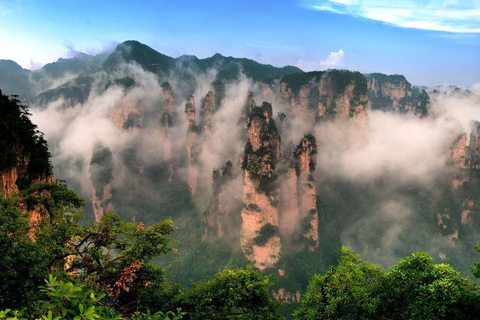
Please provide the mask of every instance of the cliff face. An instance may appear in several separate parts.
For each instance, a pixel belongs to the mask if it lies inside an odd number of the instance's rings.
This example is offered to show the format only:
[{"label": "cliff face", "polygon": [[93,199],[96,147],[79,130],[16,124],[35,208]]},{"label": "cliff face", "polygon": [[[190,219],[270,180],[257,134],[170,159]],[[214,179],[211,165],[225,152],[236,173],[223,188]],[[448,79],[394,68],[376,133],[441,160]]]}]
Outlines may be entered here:
[{"label": "cliff face", "polygon": [[294,151],[292,165],[288,170],[286,177],[282,183],[280,205],[280,228],[285,236],[296,238],[300,235],[307,240],[308,247],[311,251],[319,245],[318,232],[318,216],[316,200],[316,193],[315,182],[313,176],[316,164],[316,156],[317,152],[316,141],[313,135],[306,135],[301,141]]},{"label": "cliff face", "polygon": [[302,140],[295,150],[294,157],[296,161],[296,172],[298,176],[297,187],[299,213],[301,218],[299,221],[301,224],[301,232],[304,237],[311,241],[310,248],[311,249],[318,247],[319,243],[318,230],[318,216],[316,198],[316,193],[315,182],[313,175],[316,165],[316,160],[317,148],[315,138],[311,135],[306,135]]},{"label": "cliff face", "polygon": [[212,178],[212,194],[209,207],[204,216],[204,232],[202,237],[202,241],[210,236],[223,237],[225,233],[226,225],[225,225],[228,213],[225,205],[228,201],[229,194],[228,196],[223,188],[226,184],[232,180],[232,162],[228,160],[224,167],[220,169],[213,169]]},{"label": "cliff face", "polygon": [[467,135],[468,134],[464,133],[463,134],[459,136],[457,140],[454,143],[451,148],[451,157],[454,165],[458,168],[462,169],[466,169],[467,167],[466,145],[467,143]]},{"label": "cliff face", "polygon": [[173,126],[173,120],[175,116],[174,111],[174,104],[175,102],[171,86],[168,82],[162,83],[162,95],[161,99],[162,107],[163,112],[162,113],[161,124],[163,128],[164,141],[163,148],[163,155],[165,160],[168,164],[169,175],[168,178],[168,182],[171,182],[173,180],[174,172],[173,163],[171,159],[172,157],[172,147],[169,135],[170,128]]},{"label": "cliff face", "polygon": [[472,130],[470,136],[470,142],[468,150],[468,164],[471,169],[476,170],[480,169],[480,122],[476,121],[475,121],[471,123],[471,128]]},{"label": "cliff face", "polygon": [[89,172],[92,183],[92,203],[95,216],[95,221],[99,221],[103,215],[114,209],[113,205],[111,184],[113,180],[112,167],[113,169],[112,158],[112,154],[109,148],[101,146],[98,146],[94,151],[90,164]]},{"label": "cliff face", "polygon": [[209,91],[206,96],[202,99],[200,112],[201,118],[201,124],[203,132],[211,132],[212,130],[213,125],[212,118],[215,111],[215,96],[213,92]]},{"label": "cliff face", "polygon": [[323,72],[311,72],[300,74],[294,74],[283,77],[280,82],[280,90],[282,98],[292,109],[296,114],[301,116],[306,123],[313,124],[313,121],[336,119],[348,120],[349,119],[364,120],[366,117],[366,113],[368,101],[367,92],[367,84],[364,76],[357,72],[334,70]]},{"label": "cliff face", "polygon": [[260,107],[253,108],[248,120],[248,141],[245,147],[245,153],[243,161],[243,168],[245,172],[244,181],[243,206],[242,213],[241,246],[246,257],[260,270],[273,266],[278,260],[281,247],[279,235],[279,214],[278,210],[279,192],[278,187],[275,182],[275,170],[278,164],[280,156],[280,139],[275,122],[272,117],[272,108],[270,104],[265,103]]},{"label": "cliff face", "polygon": [[225,86],[221,81],[212,83],[213,90],[208,92],[206,96],[202,99],[200,112],[201,128],[201,132],[211,132],[213,129],[213,116],[216,111],[220,108],[222,101],[225,96]]},{"label": "cliff face", "polygon": [[3,170],[0,174],[0,184],[1,192],[3,193],[4,197],[9,197],[14,193],[18,191],[18,187],[16,183],[18,178],[18,169],[15,167],[11,168],[10,168]]},{"label": "cliff face", "polygon": [[113,123],[117,128],[121,128],[130,130],[134,127],[141,127],[142,121],[143,116],[139,109],[136,101],[129,97],[127,92],[123,98],[121,103],[113,108],[111,112],[110,117]]},{"label": "cliff face", "polygon": [[398,75],[387,75],[376,73],[371,74],[367,74],[366,77],[368,81],[368,92],[371,110],[380,110],[405,114],[410,113],[422,118],[428,116],[429,97],[425,90],[420,91],[419,89],[415,88],[406,80],[404,76]]},{"label": "cliff face", "polygon": [[23,190],[36,183],[49,182],[54,182],[50,160],[50,155],[47,144],[41,133],[38,133],[37,128],[30,120],[28,107],[23,105],[16,99],[3,95],[0,89],[0,126],[1,130],[0,139],[0,147],[1,151],[0,162],[0,192],[2,192],[4,197],[9,197],[14,193]]},{"label": "cliff face", "polygon": [[195,107],[195,101],[193,96],[190,96],[185,106],[185,114],[187,126],[187,130],[186,147],[187,151],[188,171],[188,176],[187,178],[190,191],[192,195],[196,194],[197,185],[198,181],[198,163],[197,165],[199,149],[198,148],[198,140],[199,130],[196,124]]}]

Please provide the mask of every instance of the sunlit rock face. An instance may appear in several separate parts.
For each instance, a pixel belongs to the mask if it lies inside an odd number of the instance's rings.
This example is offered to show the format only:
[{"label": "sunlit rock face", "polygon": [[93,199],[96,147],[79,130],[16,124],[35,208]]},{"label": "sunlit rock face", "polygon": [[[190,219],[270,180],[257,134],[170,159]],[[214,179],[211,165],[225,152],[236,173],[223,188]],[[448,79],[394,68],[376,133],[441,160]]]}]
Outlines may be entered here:
[{"label": "sunlit rock face", "polygon": [[467,146],[467,135],[468,134],[464,133],[459,136],[457,140],[455,140],[450,150],[451,152],[451,158],[453,163],[455,167],[462,169],[466,169],[467,167],[466,144]]},{"label": "sunlit rock face", "polygon": [[368,100],[367,91],[367,85],[365,77],[361,73],[341,70],[331,70],[324,72],[311,72],[300,74],[294,74],[283,77],[280,82],[280,92],[283,100],[296,116],[300,116],[306,124],[313,125],[314,122],[337,119],[346,120],[352,119],[363,122],[367,115]]},{"label": "sunlit rock face", "polygon": [[474,170],[476,170],[480,169],[480,122],[476,121],[472,122],[471,127],[470,142],[468,150],[469,150],[467,157],[468,157],[468,163],[470,168]]},{"label": "sunlit rock face", "polygon": [[279,189],[276,183],[276,169],[280,156],[280,137],[273,117],[271,104],[265,103],[260,107],[254,107],[249,115],[248,126],[248,141],[245,147],[245,153],[243,161],[244,177],[243,208],[241,214],[242,218],[241,243],[242,249],[246,257],[258,268],[262,270],[268,267],[272,267],[278,260],[281,247],[279,232],[279,213],[278,209],[279,195]]},{"label": "sunlit rock face", "polygon": [[316,165],[317,146],[314,136],[310,135],[306,135],[297,147],[295,151],[294,156],[296,163],[295,169],[298,177],[297,184],[297,189],[299,213],[300,219],[297,220],[300,225],[300,233],[310,241],[309,247],[311,250],[319,246],[318,227],[318,216],[316,198],[316,194],[315,181],[313,177]]},{"label": "sunlit rock face", "polygon": [[378,73],[366,74],[365,76],[368,81],[368,93],[371,110],[378,110],[403,114],[413,114],[422,118],[427,116],[430,102],[429,97],[425,90],[421,90],[411,85],[403,75],[387,75]]},{"label": "sunlit rock face", "polygon": [[127,93],[123,97],[120,103],[114,106],[111,111],[110,117],[116,128],[130,130],[136,127],[141,127],[143,122],[143,116],[142,112],[138,106],[137,101],[131,97]]}]

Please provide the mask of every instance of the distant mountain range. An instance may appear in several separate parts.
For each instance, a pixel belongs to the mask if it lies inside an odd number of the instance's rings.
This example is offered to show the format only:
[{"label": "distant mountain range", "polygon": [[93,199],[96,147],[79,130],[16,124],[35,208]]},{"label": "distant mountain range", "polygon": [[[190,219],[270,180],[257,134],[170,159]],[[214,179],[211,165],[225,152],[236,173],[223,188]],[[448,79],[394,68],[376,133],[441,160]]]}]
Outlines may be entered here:
[{"label": "distant mountain range", "polygon": [[225,57],[218,53],[208,58],[202,59],[189,55],[184,55],[177,58],[173,58],[158,52],[148,46],[137,41],[126,41],[115,48],[114,52],[107,52],[92,56],[81,53],[72,58],[66,59],[62,58],[55,62],[46,65],[40,69],[33,71],[25,69],[12,60],[0,60],[0,87],[5,94],[11,95],[15,94],[27,100],[31,100],[40,94],[61,87],[70,87],[70,91],[74,87],[83,86],[92,81],[91,76],[98,72],[112,72],[125,63],[136,63],[144,69],[161,77],[176,71],[187,78],[185,69],[194,72],[204,72],[213,68],[218,69],[217,80],[231,80],[238,77],[241,72],[247,77],[255,81],[262,81],[272,78],[279,78],[284,75],[303,72],[302,70],[294,66],[276,67],[266,64],[262,64],[250,59],[243,58]]}]

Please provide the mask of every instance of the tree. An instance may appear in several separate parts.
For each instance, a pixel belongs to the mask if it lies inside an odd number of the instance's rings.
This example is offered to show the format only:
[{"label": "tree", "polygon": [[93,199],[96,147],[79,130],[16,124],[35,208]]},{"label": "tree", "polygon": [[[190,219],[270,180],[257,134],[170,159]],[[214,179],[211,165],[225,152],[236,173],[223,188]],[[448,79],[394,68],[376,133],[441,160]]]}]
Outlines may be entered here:
[{"label": "tree", "polygon": [[302,307],[295,312],[296,319],[433,319],[478,319],[479,301],[475,284],[469,280],[460,276],[459,272],[446,264],[433,264],[433,258],[426,253],[414,253],[400,261],[386,273],[371,263],[360,260],[358,256],[343,247],[342,256],[338,266],[330,269],[326,274],[314,276],[302,300]]},{"label": "tree", "polygon": [[247,319],[251,320],[258,319],[282,319],[278,311],[279,303],[272,300],[269,293],[270,284],[268,278],[260,274],[250,266],[245,269],[238,269],[232,270],[226,269],[220,272],[210,280],[197,284],[185,295],[184,300],[181,304],[183,310],[187,312],[186,318],[191,320],[196,319]]},{"label": "tree", "polygon": [[[83,200],[65,186],[60,184],[38,184],[30,187],[17,196],[5,199],[0,196],[0,253],[1,257],[0,264],[0,308],[18,308],[38,299],[41,295],[37,289],[52,270],[63,272],[64,259],[68,254],[65,244],[77,231],[77,227],[80,217],[77,211],[79,206],[83,205]],[[32,212],[39,214],[38,221],[32,221]]]},{"label": "tree", "polygon": [[403,259],[394,266],[387,274],[380,297],[382,301],[382,314],[384,318],[393,319],[475,319],[479,313],[477,290],[475,284],[468,279],[461,277],[460,273],[447,264],[434,264],[431,256],[424,252],[419,252]]},{"label": "tree", "polygon": [[323,275],[315,275],[309,285],[306,293],[302,299],[302,305],[294,314],[297,319],[375,319],[380,301],[377,295],[378,287],[385,275],[383,271],[372,263],[361,260],[358,255],[353,254],[350,250],[342,247],[342,255],[338,266],[332,267]]},{"label": "tree", "polygon": [[177,250],[170,246],[172,240],[169,235],[176,230],[171,219],[155,223],[147,228],[143,223],[123,222],[116,214],[110,213],[103,216],[101,221],[88,228],[83,228],[68,245],[74,250],[73,260],[68,270],[78,281],[107,292],[110,305],[125,314],[130,315],[139,309],[139,299],[143,291],[153,284],[157,286],[164,284],[164,270],[150,263],[151,258]]}]

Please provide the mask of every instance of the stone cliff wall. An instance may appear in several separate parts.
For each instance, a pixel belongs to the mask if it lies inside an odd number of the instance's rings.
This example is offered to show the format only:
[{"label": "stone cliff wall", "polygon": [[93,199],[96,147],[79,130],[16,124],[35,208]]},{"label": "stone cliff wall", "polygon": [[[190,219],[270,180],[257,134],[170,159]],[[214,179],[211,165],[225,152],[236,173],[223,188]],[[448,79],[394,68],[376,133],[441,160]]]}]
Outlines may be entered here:
[{"label": "stone cliff wall", "polygon": [[404,76],[398,75],[388,75],[377,73],[365,75],[368,81],[368,92],[370,103],[370,108],[373,110],[379,110],[404,114],[410,113],[422,118],[427,116],[430,102],[428,94],[424,91],[414,87],[406,80]]},{"label": "stone cliff wall", "polygon": [[279,233],[279,214],[278,210],[279,192],[275,179],[275,172],[280,156],[280,138],[274,121],[272,117],[272,108],[270,104],[265,103],[260,107],[253,108],[249,118],[248,140],[243,161],[244,177],[243,208],[241,214],[242,219],[241,240],[242,249],[246,257],[260,270],[271,267],[278,261],[281,248]]}]

